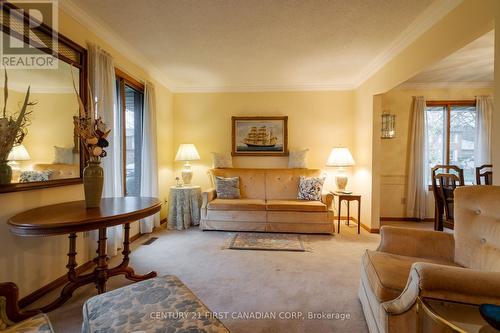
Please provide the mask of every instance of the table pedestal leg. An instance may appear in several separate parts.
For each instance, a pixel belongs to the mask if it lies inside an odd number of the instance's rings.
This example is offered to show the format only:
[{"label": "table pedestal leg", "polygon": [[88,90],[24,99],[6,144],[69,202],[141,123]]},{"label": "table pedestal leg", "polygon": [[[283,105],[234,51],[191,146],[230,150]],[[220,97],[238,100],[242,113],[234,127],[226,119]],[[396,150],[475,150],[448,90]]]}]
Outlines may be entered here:
[{"label": "table pedestal leg", "polygon": [[63,288],[58,298],[49,304],[39,309],[44,312],[49,312],[57,308],[66,302],[77,288],[90,283],[94,283],[99,294],[106,292],[106,282],[109,277],[117,275],[124,274],[127,279],[134,281],[141,281],[158,276],[154,271],[144,275],[137,275],[132,268],[128,266],[129,262],[130,246],[130,225],[126,223],[124,227],[123,260],[119,265],[109,270],[107,260],[107,250],[106,252],[107,243],[106,228],[99,229],[98,245],[96,253],[97,257],[93,260],[96,266],[93,272],[81,275],[78,275],[76,271],[77,264],[76,259],[76,240],[77,236],[76,233],[69,233],[69,240],[68,263],[66,266],[68,269],[67,277],[69,282]]},{"label": "table pedestal leg", "polygon": [[124,274],[127,279],[134,281],[140,281],[152,278],[157,276],[157,273],[153,271],[144,275],[137,275],[132,268],[128,266],[129,262],[129,254],[131,253],[130,248],[130,224],[124,224],[124,238],[122,256],[123,254],[123,259],[121,263],[117,266],[108,270],[108,275],[109,277],[117,275]]},{"label": "table pedestal leg", "polygon": [[94,280],[94,274],[88,274],[77,276],[75,268],[77,267],[76,256],[77,255],[76,248],[76,240],[77,236],[76,233],[70,233],[69,236],[68,264],[66,266],[68,270],[67,276],[69,281],[64,287],[61,292],[59,297],[55,300],[49,304],[39,309],[43,312],[48,312],[53,310],[65,303],[69,299],[70,299],[74,291],[81,286],[89,283]]},{"label": "table pedestal leg", "polygon": [[95,280],[96,288],[99,294],[106,292],[107,269],[108,270],[106,250],[107,245],[106,228],[101,228],[98,233],[98,237],[97,261],[97,265],[94,272],[95,274]]}]

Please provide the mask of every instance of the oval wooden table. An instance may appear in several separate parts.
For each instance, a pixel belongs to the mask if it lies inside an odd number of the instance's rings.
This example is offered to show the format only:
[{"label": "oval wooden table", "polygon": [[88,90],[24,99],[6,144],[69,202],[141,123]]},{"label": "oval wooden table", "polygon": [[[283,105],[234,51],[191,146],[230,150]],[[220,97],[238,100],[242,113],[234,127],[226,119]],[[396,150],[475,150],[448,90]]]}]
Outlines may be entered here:
[{"label": "oval wooden table", "polygon": [[[85,201],[75,201],[40,207],[23,212],[12,217],[8,221],[11,233],[21,236],[45,236],[69,234],[69,242],[68,262],[66,266],[68,270],[67,276],[69,281],[63,288],[60,295],[56,300],[40,309],[44,312],[50,311],[60,306],[70,298],[75,290],[81,286],[94,282],[99,294],[106,291],[106,282],[109,277],[124,274],[126,278],[135,281],[145,280],[157,276],[154,271],[144,275],[136,275],[129,265],[130,223],[159,212],[161,208],[160,199],[147,197],[120,197],[118,198],[103,198],[99,208],[85,208]],[[98,229],[97,256],[93,261],[96,265],[93,272],[79,275],[76,272],[76,243],[77,233]],[[106,228],[124,224],[123,260],[117,267],[108,268],[108,260],[106,248]]]}]

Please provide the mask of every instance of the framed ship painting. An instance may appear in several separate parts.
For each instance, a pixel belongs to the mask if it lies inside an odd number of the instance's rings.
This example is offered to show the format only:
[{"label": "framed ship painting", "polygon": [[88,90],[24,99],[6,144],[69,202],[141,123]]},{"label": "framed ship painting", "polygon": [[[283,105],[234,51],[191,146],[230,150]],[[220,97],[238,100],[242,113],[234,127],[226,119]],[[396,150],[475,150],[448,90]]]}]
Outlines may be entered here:
[{"label": "framed ship painting", "polygon": [[232,117],[232,156],[284,156],[288,155],[288,148],[287,141],[288,139],[287,116],[279,117]]}]

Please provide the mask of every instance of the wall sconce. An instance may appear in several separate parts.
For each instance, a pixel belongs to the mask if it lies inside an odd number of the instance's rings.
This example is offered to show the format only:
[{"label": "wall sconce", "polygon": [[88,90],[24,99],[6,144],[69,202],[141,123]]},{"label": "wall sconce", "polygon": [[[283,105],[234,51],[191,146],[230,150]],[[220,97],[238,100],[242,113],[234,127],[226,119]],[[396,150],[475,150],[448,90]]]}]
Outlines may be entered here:
[{"label": "wall sconce", "polygon": [[395,137],[395,121],[396,115],[388,113],[389,112],[384,112],[382,115],[381,139],[390,139]]}]

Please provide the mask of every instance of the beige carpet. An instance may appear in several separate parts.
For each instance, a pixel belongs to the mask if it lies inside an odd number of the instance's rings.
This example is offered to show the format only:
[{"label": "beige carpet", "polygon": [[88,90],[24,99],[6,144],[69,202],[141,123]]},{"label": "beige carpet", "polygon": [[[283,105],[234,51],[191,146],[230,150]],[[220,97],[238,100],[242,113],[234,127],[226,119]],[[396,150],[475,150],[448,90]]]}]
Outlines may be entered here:
[{"label": "beige carpet", "polygon": [[[349,227],[342,225],[341,234],[333,236],[325,235],[304,235],[304,240],[312,247],[312,252],[250,251],[237,251],[224,248],[224,244],[234,233],[211,231],[203,232],[195,228],[185,231],[161,231],[154,234],[158,239],[150,245],[141,245],[148,237],[143,237],[132,244],[134,249],[131,257],[131,264],[140,274],[154,269],[161,275],[172,274],[178,276],[212,311],[231,313],[221,321],[233,332],[366,332],[367,328],[357,296],[360,258],[366,248],[375,249],[379,241],[379,235],[366,233],[363,229],[361,235],[356,235],[356,228],[354,224]],[[82,303],[95,292],[92,285],[78,289],[73,298],[60,308],[49,314],[57,333],[80,332]],[[318,315],[325,313],[335,313],[347,315],[350,319],[255,320],[232,319],[234,313],[264,312],[276,313],[285,312],[299,312],[307,316],[308,311]],[[108,284],[109,290],[130,283],[122,277],[113,277]],[[113,258],[112,264],[116,263],[117,258]]]}]

